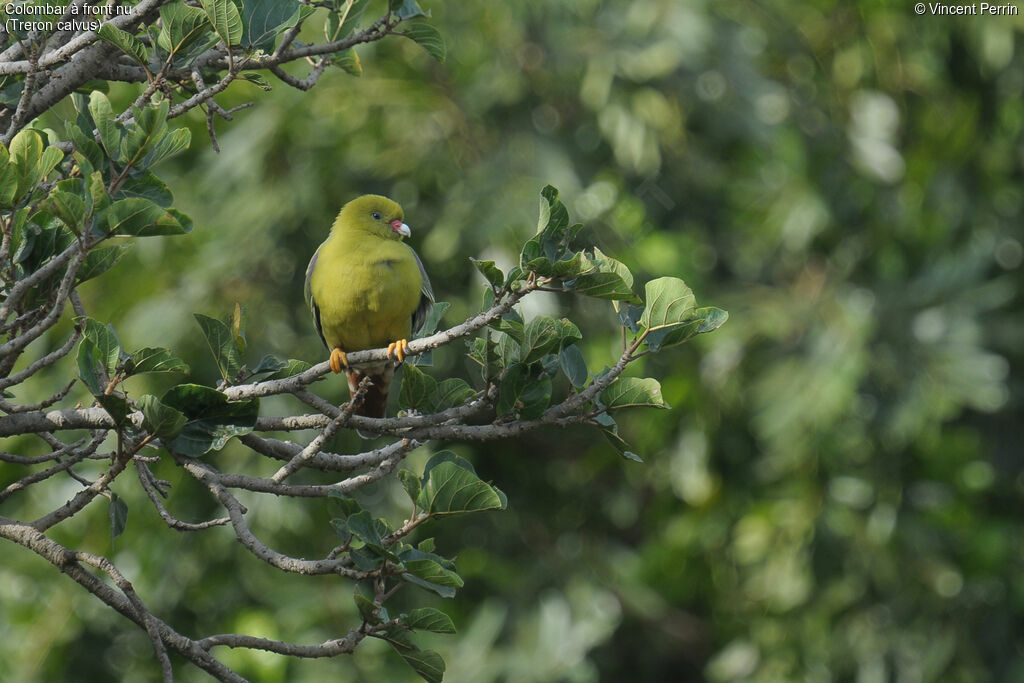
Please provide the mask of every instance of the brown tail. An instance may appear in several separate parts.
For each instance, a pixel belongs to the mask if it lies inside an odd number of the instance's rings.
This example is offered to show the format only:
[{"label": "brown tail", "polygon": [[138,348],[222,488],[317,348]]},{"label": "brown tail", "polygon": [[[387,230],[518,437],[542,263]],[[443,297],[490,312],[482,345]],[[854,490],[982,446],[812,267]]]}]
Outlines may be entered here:
[{"label": "brown tail", "polygon": [[380,418],[385,417],[389,390],[394,372],[394,367],[388,366],[383,368],[364,371],[349,368],[346,372],[351,396],[355,396],[359,386],[364,377],[369,377],[370,380],[360,403],[355,410],[355,414],[370,417]]}]

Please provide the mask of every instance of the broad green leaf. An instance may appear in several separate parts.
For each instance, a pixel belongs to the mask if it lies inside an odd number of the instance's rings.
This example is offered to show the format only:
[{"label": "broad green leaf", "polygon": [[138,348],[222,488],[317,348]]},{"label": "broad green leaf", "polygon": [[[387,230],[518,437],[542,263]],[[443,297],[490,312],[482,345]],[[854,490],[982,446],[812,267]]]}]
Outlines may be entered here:
[{"label": "broad green leaf", "polygon": [[460,405],[471,398],[476,394],[475,390],[460,378],[449,378],[437,384],[433,396],[433,412],[437,412],[449,408]]},{"label": "broad green leaf", "polygon": [[719,328],[728,320],[729,314],[725,310],[713,307],[704,307],[695,310],[692,317],[701,321],[696,330],[696,334],[701,334],[709,332]]},{"label": "broad green leaf", "polygon": [[18,188],[19,180],[19,172],[18,167],[11,158],[8,150],[4,146],[0,145],[0,208],[12,208]]},{"label": "broad green leaf", "polygon": [[363,510],[347,517],[346,524],[349,532],[364,542],[370,548],[394,561],[399,559],[386,550],[383,545],[383,537],[388,531],[382,520],[374,519],[369,511]]},{"label": "broad green leaf", "polygon": [[502,288],[504,281],[504,275],[500,269],[496,266],[494,260],[478,260],[471,257],[470,260],[477,269],[484,277],[493,288]]},{"label": "broad green leaf", "polygon": [[189,372],[189,367],[183,360],[173,355],[168,349],[147,347],[135,351],[131,356],[131,374],[173,372]]},{"label": "broad green leaf", "polygon": [[646,306],[640,320],[640,324],[646,329],[650,331],[685,323],[690,321],[690,315],[695,306],[695,299],[691,290],[681,279],[673,277],[661,277],[648,282],[645,287],[645,294]]},{"label": "broad green leaf", "polygon": [[345,518],[355,514],[363,509],[358,502],[347,494],[335,490],[331,490],[328,495],[329,508],[332,514]]},{"label": "broad green leaf", "polygon": [[459,588],[464,585],[464,581],[457,573],[442,566],[437,562],[431,559],[414,559],[402,561],[407,573],[435,585],[452,588]]},{"label": "broad green leaf", "polygon": [[556,348],[559,342],[557,325],[553,319],[546,317],[538,316],[527,323],[524,327],[523,340],[520,347],[520,360],[525,366],[536,361]]},{"label": "broad green leaf", "polygon": [[438,30],[433,26],[424,22],[414,22],[404,26],[402,30],[397,32],[415,41],[439,62],[444,62],[446,57],[446,48],[444,40]]},{"label": "broad green leaf", "polygon": [[422,10],[415,0],[390,0],[389,5],[391,12],[403,20],[420,17],[429,17],[431,12]]},{"label": "broad green leaf", "polygon": [[589,271],[579,276],[566,285],[575,293],[601,299],[617,301],[639,302],[638,298],[632,291],[619,274],[607,272]]},{"label": "broad green leaf", "polygon": [[77,276],[79,284],[102,274],[111,268],[119,260],[126,250],[122,247],[108,247],[102,248],[94,249],[88,254],[79,270]]},{"label": "broad green leaf", "polygon": [[646,407],[669,408],[668,404],[664,401],[660,384],[656,379],[650,378],[619,377],[601,392],[600,397],[601,402],[609,409],[641,406]]},{"label": "broad green leaf", "polygon": [[126,399],[123,395],[113,394],[103,394],[96,396],[97,402],[104,408],[114,421],[117,426],[122,427],[127,426],[130,410]]},{"label": "broad green leaf", "polygon": [[445,670],[445,663],[443,659],[438,653],[431,650],[422,650],[413,644],[407,631],[398,627],[394,627],[385,631],[383,637],[415,672],[428,683],[442,683]]},{"label": "broad green leaf", "polygon": [[55,190],[40,204],[40,208],[46,210],[60,220],[64,225],[77,234],[81,234],[86,214],[86,208],[84,200],[78,195],[63,191]]},{"label": "broad green leaf", "polygon": [[205,12],[197,7],[193,7],[180,3],[169,3],[160,7],[161,27],[156,44],[172,55],[183,52],[186,48],[197,40],[203,37],[210,25]]},{"label": "broad green leaf", "polygon": [[260,74],[256,72],[243,72],[238,76],[239,80],[243,80],[253,84],[254,85],[265,92],[270,92],[273,88],[270,82]]},{"label": "broad green leaf", "polygon": [[411,501],[416,502],[418,498],[421,488],[421,480],[414,473],[405,469],[401,469],[397,474],[400,481]]},{"label": "broad green leaf", "polygon": [[183,225],[179,218],[180,214],[172,210],[166,210],[151,200],[139,197],[128,197],[114,202],[108,207],[105,213],[110,233],[129,236],[150,236],[184,234],[191,230],[191,224]]},{"label": "broad green leaf", "polygon": [[559,359],[560,367],[574,387],[578,389],[584,386],[587,380],[589,373],[582,352],[577,345],[573,344],[563,348],[559,354]]},{"label": "broad green leaf", "polygon": [[76,151],[80,153],[81,157],[75,155],[75,159],[82,172],[83,177],[87,177],[94,169],[101,166],[104,160],[103,152],[98,144],[90,137],[86,136],[82,130],[70,120],[65,123],[66,132]]},{"label": "broad green leaf", "polygon": [[84,338],[92,342],[96,347],[98,354],[97,359],[108,375],[112,377],[116,371],[123,353],[119,340],[112,326],[103,324],[90,318],[79,318]]},{"label": "broad green leaf", "polygon": [[88,339],[83,339],[80,343],[76,358],[79,371],[79,377],[93,395],[103,395],[106,385],[101,376],[101,369],[104,365],[101,352],[93,342]]},{"label": "broad green leaf", "polygon": [[422,630],[439,633],[455,633],[456,630],[450,616],[436,609],[427,607],[411,610],[403,621],[408,628],[415,630]]},{"label": "broad green leaf", "polygon": [[132,34],[118,28],[109,22],[103,22],[97,32],[101,39],[115,46],[148,70],[149,56],[146,47]]},{"label": "broad green leaf", "polygon": [[440,463],[429,470],[417,500],[417,505],[424,510],[436,516],[502,508],[501,499],[493,488],[481,480],[471,471],[449,461]]},{"label": "broad green leaf", "polygon": [[433,412],[433,400],[437,387],[437,382],[431,377],[425,374],[415,366],[407,365],[403,368],[402,384],[399,396],[399,407],[403,410],[416,409],[423,413]]},{"label": "broad green leaf", "polygon": [[242,22],[243,30],[240,44],[267,51],[272,49],[277,35],[281,29],[288,25],[297,14],[299,10],[297,3],[280,0],[242,0]]},{"label": "broad green leaf", "polygon": [[242,365],[234,335],[224,322],[201,314],[193,314],[202,331],[212,352],[222,378],[227,382],[233,382],[238,375]]},{"label": "broad green leaf", "polygon": [[111,492],[108,514],[111,525],[111,544],[118,536],[122,535],[126,527],[128,514],[128,508],[125,502],[116,494]]},{"label": "broad green leaf", "polygon": [[111,159],[117,162],[120,158],[121,152],[122,133],[114,118],[114,112],[106,95],[98,91],[93,91],[90,96],[88,108],[100,137],[101,144]]},{"label": "broad green leaf", "polygon": [[266,378],[269,379],[281,379],[302,373],[313,366],[305,361],[294,359],[289,359],[284,368]]},{"label": "broad green leaf", "polygon": [[181,432],[168,446],[173,450],[183,455],[196,457],[223,447],[231,437],[251,432],[258,416],[259,406],[258,400],[231,402],[224,394],[209,387],[192,384],[183,384],[172,388],[161,399],[163,404],[175,408],[184,413],[188,420]]},{"label": "broad green leaf", "polygon": [[450,302],[435,302],[430,312],[424,321],[423,328],[416,334],[416,338],[428,336],[434,333],[437,329],[438,325],[444,314],[450,306]]},{"label": "broad green leaf", "polygon": [[202,0],[202,6],[215,31],[222,41],[229,47],[239,45],[243,34],[242,20],[237,7],[231,0]]},{"label": "broad green leaf", "polygon": [[330,57],[330,61],[333,65],[337,66],[350,75],[357,77],[361,76],[363,72],[362,65],[357,52],[354,47],[335,54]]},{"label": "broad green leaf", "polygon": [[643,459],[633,452],[629,450],[629,444],[618,435],[618,432],[613,420],[610,427],[602,427],[601,431],[620,456],[624,459],[642,463]]},{"label": "broad green leaf", "polygon": [[358,586],[354,592],[353,598],[362,619],[364,621],[370,624],[379,624],[382,620],[379,613],[380,609],[373,601],[362,593]]},{"label": "broad green leaf", "polygon": [[499,415],[517,415],[522,419],[533,419],[539,417],[550,403],[552,388],[551,378],[546,375],[535,376],[529,367],[520,363],[514,363],[509,366],[500,382],[497,409]]},{"label": "broad green leaf", "polygon": [[189,148],[191,141],[191,130],[183,127],[175,129],[158,140],[152,147],[143,161],[141,165],[147,168],[155,165],[166,159],[174,156]]},{"label": "broad green leaf", "polygon": [[149,200],[166,209],[170,207],[173,202],[173,196],[166,184],[154,173],[148,169],[139,174],[130,176],[122,185],[117,194],[118,198],[137,197]]},{"label": "broad green leaf", "polygon": [[180,411],[172,407],[163,404],[157,397],[148,394],[142,396],[137,403],[143,415],[143,425],[146,430],[157,437],[164,440],[172,440],[180,434],[187,421],[186,416]]}]

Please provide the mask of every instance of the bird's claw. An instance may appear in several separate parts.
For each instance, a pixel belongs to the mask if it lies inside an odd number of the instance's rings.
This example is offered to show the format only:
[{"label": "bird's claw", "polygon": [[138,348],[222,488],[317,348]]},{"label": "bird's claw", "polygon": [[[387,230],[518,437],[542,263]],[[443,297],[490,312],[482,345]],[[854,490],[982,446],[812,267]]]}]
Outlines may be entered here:
[{"label": "bird's claw", "polygon": [[347,370],[348,366],[347,355],[339,348],[334,348],[331,353],[329,361],[331,370],[336,374],[341,372],[343,368]]},{"label": "bird's claw", "polygon": [[405,339],[401,339],[397,341],[390,343],[387,350],[387,355],[389,359],[396,360],[400,363],[404,361],[405,357],[409,354],[408,341]]}]

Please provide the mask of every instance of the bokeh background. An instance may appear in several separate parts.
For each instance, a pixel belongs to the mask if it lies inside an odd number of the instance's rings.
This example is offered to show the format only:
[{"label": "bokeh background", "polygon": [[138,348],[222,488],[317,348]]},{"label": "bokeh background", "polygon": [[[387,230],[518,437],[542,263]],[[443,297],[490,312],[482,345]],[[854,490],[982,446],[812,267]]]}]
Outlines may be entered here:
[{"label": "bokeh background", "polygon": [[[222,103],[257,102],[217,128],[222,152],[212,152],[201,116],[191,120],[193,149],[161,172],[197,229],[184,238],[141,240],[116,269],[83,292],[93,317],[114,323],[126,347],[164,345],[190,360],[195,378],[211,383],[216,375],[191,313],[224,316],[238,302],[247,307],[250,362],[267,352],[316,362],[325,358],[301,298],[304,266],[343,202],[363,192],[387,193],[401,203],[451,325],[478,307],[483,287],[468,256],[511,262],[535,225],[538,191],[553,183],[593,244],[629,265],[640,283],[663,274],[685,278],[701,304],[729,309],[723,329],[637,363],[636,373],[661,378],[672,411],[640,411],[619,421],[645,464],[622,461],[594,430],[555,430],[500,444],[451,445],[508,494],[510,510],[445,521],[431,529],[441,552],[455,553],[467,585],[454,600],[435,602],[454,616],[459,635],[420,639],[448,660],[447,681],[1024,681],[1024,482],[1021,402],[1024,17],[918,17],[908,2],[625,0],[540,0],[529,3],[423,3],[449,44],[443,65],[401,37],[359,48],[363,77],[332,71],[310,93],[235,84]],[[351,587],[341,580],[282,576],[243,553],[226,529],[183,536],[168,530],[127,481],[119,485],[132,513],[113,556],[158,613],[192,636],[235,630],[317,643],[352,626]],[[0,569],[0,681],[152,680],[159,675],[146,636],[25,551],[9,548]],[[350,658],[302,663],[244,651],[217,653],[257,681],[414,680],[414,675],[381,643],[371,642]],[[312,554],[331,547],[329,512],[321,501],[251,501],[256,528],[276,548]],[[617,357],[618,329],[610,304],[550,296],[527,309],[579,320],[588,361],[599,367]],[[111,548],[105,510],[97,508],[56,535],[102,552]],[[187,520],[215,513],[207,498],[168,467],[158,473],[179,483],[168,505]],[[378,512],[402,520],[401,492],[390,482],[362,495]],[[434,354],[437,377],[470,372],[457,343]],[[245,451],[230,448],[217,457],[244,469]],[[334,401],[346,396],[340,382],[317,388]],[[208,680],[195,670],[181,667],[181,680]],[[428,594],[408,594],[409,604],[431,604]],[[297,408],[265,402],[264,413]],[[20,499],[26,509],[52,502]],[[359,447],[346,435],[337,449]]]}]

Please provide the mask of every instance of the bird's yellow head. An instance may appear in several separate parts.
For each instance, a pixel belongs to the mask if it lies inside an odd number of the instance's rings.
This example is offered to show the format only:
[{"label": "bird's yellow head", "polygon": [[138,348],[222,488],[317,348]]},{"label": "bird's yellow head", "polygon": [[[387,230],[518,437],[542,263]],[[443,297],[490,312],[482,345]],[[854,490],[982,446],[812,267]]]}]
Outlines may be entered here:
[{"label": "bird's yellow head", "polygon": [[400,240],[411,235],[411,229],[403,222],[404,216],[402,207],[394,201],[386,197],[378,195],[363,195],[345,204],[335,221],[334,229],[338,230],[367,232],[379,237]]}]

